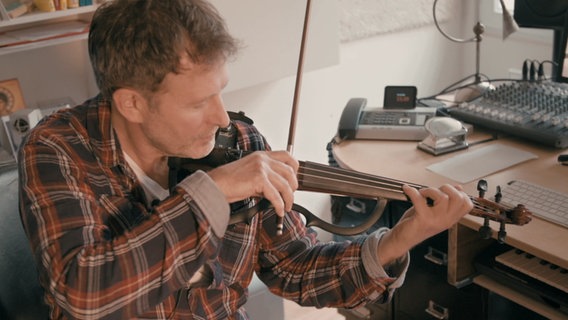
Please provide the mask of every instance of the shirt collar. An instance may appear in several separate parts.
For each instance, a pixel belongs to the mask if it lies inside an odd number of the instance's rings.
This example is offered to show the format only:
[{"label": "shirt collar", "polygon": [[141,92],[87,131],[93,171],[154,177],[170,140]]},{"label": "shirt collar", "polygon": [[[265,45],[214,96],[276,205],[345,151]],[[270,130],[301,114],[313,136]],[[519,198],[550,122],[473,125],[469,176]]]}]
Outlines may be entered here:
[{"label": "shirt collar", "polygon": [[86,124],[90,139],[90,144],[99,156],[102,165],[110,167],[123,166],[125,162],[123,158],[120,145],[111,123],[111,102],[99,95],[92,99],[88,104],[87,118],[88,120]]}]

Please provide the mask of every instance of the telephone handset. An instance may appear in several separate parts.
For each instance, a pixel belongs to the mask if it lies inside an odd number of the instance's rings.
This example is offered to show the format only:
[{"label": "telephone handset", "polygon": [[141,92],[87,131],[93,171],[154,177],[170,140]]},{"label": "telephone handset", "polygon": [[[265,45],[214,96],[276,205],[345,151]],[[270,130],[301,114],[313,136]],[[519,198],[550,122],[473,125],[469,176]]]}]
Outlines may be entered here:
[{"label": "telephone handset", "polygon": [[412,109],[403,109],[365,108],[367,101],[365,98],[351,98],[346,105],[343,111],[339,122],[338,131],[338,138],[342,140],[351,139],[390,140],[402,140],[419,141],[425,138],[428,134],[425,128],[425,122],[436,115],[436,109],[427,107],[416,107]]},{"label": "telephone handset", "polygon": [[346,105],[343,111],[339,122],[338,129],[338,135],[340,139],[355,139],[357,132],[360,120],[362,110],[366,105],[368,99],[362,98],[351,98]]}]

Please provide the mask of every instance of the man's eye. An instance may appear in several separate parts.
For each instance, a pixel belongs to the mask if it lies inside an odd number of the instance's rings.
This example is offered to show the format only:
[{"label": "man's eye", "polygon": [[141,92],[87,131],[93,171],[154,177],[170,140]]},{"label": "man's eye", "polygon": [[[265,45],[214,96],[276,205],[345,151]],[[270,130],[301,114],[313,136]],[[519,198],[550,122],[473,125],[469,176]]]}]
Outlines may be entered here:
[{"label": "man's eye", "polygon": [[201,101],[203,102],[196,103],[190,106],[190,108],[195,109],[200,109],[206,106],[207,105],[206,101]]}]

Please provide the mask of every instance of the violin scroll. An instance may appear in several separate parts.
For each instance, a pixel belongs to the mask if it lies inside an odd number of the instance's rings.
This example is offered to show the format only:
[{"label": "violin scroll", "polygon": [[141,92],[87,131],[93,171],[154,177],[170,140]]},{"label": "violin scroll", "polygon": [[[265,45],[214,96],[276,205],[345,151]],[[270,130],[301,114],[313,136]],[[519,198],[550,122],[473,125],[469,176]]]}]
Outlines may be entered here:
[{"label": "violin scroll", "polygon": [[519,204],[512,210],[511,215],[511,217],[514,224],[519,225],[524,225],[528,223],[532,220],[532,214],[524,205],[520,204]]},{"label": "violin scroll", "polygon": [[501,204],[482,198],[471,198],[475,205],[470,214],[501,223],[517,225],[521,226],[529,223],[532,219],[532,214],[524,205],[520,204],[513,208]]},{"label": "violin scroll", "polygon": [[481,179],[478,183],[478,187],[479,197],[471,199],[474,204],[474,209],[469,213],[472,215],[484,218],[484,224],[479,228],[479,232],[482,238],[487,239],[491,238],[491,229],[489,225],[490,220],[501,223],[497,237],[498,241],[502,243],[505,241],[506,234],[505,227],[506,224],[512,224],[521,226],[529,223],[532,219],[532,214],[524,205],[520,204],[513,208],[504,205],[500,203],[502,196],[500,191],[500,187],[497,187],[497,192],[493,201],[483,198],[487,189],[487,182]]}]

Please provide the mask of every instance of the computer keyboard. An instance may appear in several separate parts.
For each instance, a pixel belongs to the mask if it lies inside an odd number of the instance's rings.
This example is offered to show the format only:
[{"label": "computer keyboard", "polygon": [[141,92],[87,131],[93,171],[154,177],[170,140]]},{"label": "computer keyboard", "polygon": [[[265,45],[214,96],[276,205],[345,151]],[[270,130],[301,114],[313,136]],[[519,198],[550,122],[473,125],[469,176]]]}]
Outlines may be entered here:
[{"label": "computer keyboard", "polygon": [[501,203],[513,206],[518,204],[522,204],[536,216],[546,220],[568,228],[568,194],[564,194],[554,190],[546,188],[542,186],[522,180],[515,180],[510,182],[501,189],[502,196]]}]

